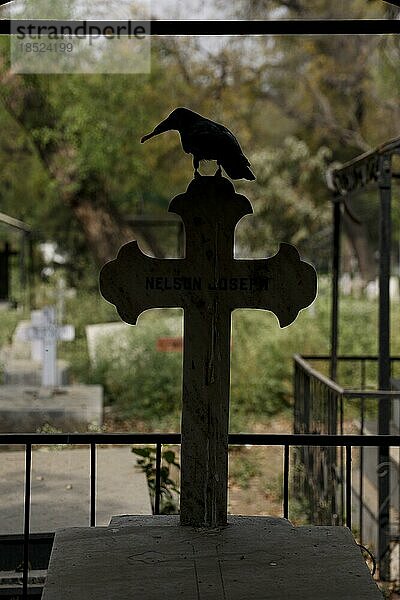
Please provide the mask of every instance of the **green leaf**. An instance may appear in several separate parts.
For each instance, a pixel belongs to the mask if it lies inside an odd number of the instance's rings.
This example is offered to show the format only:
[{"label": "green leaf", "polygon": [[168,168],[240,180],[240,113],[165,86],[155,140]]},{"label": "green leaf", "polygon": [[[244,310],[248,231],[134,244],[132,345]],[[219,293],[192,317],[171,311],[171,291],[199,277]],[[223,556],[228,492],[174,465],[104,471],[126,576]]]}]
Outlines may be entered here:
[{"label": "green leaf", "polygon": [[163,459],[170,464],[175,464],[175,452],[171,450],[170,450],[163,452]]},{"label": "green leaf", "polygon": [[151,456],[152,450],[152,449],[147,447],[145,448],[132,448],[132,452],[140,456],[148,458]]}]

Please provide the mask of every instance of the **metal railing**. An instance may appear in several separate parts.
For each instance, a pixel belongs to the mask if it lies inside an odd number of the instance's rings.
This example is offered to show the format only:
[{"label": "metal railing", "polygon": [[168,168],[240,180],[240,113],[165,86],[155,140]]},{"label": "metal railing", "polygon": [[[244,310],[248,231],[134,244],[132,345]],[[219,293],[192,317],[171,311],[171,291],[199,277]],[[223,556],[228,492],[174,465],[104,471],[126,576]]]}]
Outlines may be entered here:
[{"label": "metal railing", "polygon": [[[355,391],[370,389],[370,391],[376,391],[375,386],[378,379],[378,355],[338,355],[336,368],[337,374],[334,381],[328,377],[329,382],[338,384],[345,392],[355,390]],[[331,356],[327,354],[319,354],[317,355],[294,355],[295,363],[299,358],[307,368],[311,368],[314,373],[322,374],[312,364],[316,364],[320,367],[325,367],[324,372],[328,373],[331,360]],[[390,357],[391,369],[391,377],[400,376],[400,356],[395,355]]]},{"label": "metal railing", "polygon": [[[156,445],[156,483],[154,513],[158,515],[160,508],[160,477],[162,457],[162,446],[165,444],[180,445],[180,433],[153,433],[145,434],[117,433],[113,434],[101,433],[58,434],[0,434],[0,446],[25,445],[24,524],[23,569],[22,580],[22,599],[27,600],[29,588],[28,584],[29,570],[31,478],[32,448],[36,445],[89,445],[90,479],[89,487],[90,501],[90,512],[88,521],[92,527],[96,525],[96,445]],[[343,448],[345,455],[345,483],[344,488],[345,498],[343,519],[346,525],[351,529],[352,523],[351,505],[352,501],[351,467],[352,455],[352,448],[363,446],[398,446],[400,441],[397,436],[326,435],[304,434],[229,434],[229,445],[283,446],[282,517],[290,518],[289,490],[291,450],[301,447],[310,448],[314,447]]]},{"label": "metal railing", "polygon": [[[358,538],[363,545],[364,515],[369,512],[364,497],[365,477],[365,465],[368,465],[367,475],[369,480],[372,461],[375,461],[377,470],[375,474],[377,479],[388,472],[387,465],[378,465],[379,461],[373,455],[374,449],[366,453],[367,441],[367,434],[376,433],[376,425],[379,403],[388,399],[394,407],[394,400],[399,408],[400,390],[393,391],[373,389],[377,379],[377,369],[378,357],[373,355],[360,356],[356,355],[342,356],[337,357],[337,381],[332,380],[320,371],[329,372],[330,355],[296,356],[294,358],[294,376],[295,410],[294,429],[295,433],[327,434],[343,434],[349,431],[349,425],[363,437],[364,443],[360,444],[357,460],[357,505],[353,506],[358,516]],[[333,525],[343,522],[344,506],[346,501],[344,487],[346,481],[344,451],[342,447],[337,450],[330,448],[320,447],[316,448],[299,448],[296,454],[296,467],[294,479],[294,492],[297,497],[306,499],[310,521],[316,524],[327,524],[330,518]],[[394,355],[391,359],[391,374],[393,379],[400,364],[400,357]],[[377,522],[382,509],[386,511],[388,521],[390,510],[390,497],[386,499],[387,505],[378,508]],[[388,524],[386,529],[389,539],[392,534],[389,530],[395,525],[399,529],[396,516],[396,523]],[[389,458],[389,448],[380,444]],[[382,531],[377,524],[377,538]],[[400,482],[400,469],[397,477]],[[367,417],[372,422],[367,424]]]}]

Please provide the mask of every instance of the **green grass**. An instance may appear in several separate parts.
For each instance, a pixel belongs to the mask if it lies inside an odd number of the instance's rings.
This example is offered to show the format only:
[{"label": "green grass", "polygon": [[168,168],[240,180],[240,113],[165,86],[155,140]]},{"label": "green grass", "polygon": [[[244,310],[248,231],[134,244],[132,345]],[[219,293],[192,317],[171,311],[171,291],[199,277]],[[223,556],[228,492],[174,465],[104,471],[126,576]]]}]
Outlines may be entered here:
[{"label": "green grass", "polygon": [[[76,341],[59,344],[59,355],[69,361],[74,382],[97,383],[104,385],[106,402],[120,419],[140,420],[153,428],[178,429],[181,409],[182,357],[181,352],[157,352],[155,343],[159,337],[171,335],[170,317],[183,314],[176,310],[149,311],[140,317],[138,326],[129,328],[125,338],[108,339],[100,350],[97,364],[94,368],[89,361],[85,332],[86,324],[119,320],[116,310],[96,293],[78,292],[77,297],[66,300],[65,322],[74,324],[76,329]],[[232,318],[231,390],[231,431],[242,431],[258,421],[264,421],[283,410],[291,411],[292,401],[293,353],[329,354],[330,302],[328,285],[321,278],[318,298],[310,309],[302,311],[295,322],[287,328],[280,329],[276,317],[267,311],[239,310],[234,312]],[[340,302],[340,352],[344,354],[364,354],[377,352],[377,303],[360,299],[342,298]],[[4,311],[0,316],[0,345],[7,342],[21,315],[15,311]],[[340,372],[341,384],[357,387],[359,374],[351,365]],[[399,303],[393,303],[392,353],[400,353],[400,344],[395,325],[398,320]],[[372,372],[370,384],[375,384],[375,373]]]},{"label": "green grass", "polygon": [[[232,481],[243,489],[248,489],[252,480],[256,477],[260,477],[262,475],[262,471],[257,460],[253,457],[249,457],[240,453],[240,460],[234,460],[235,454],[230,459],[230,465],[229,474]],[[236,450],[236,456],[238,453]]]},{"label": "green grass", "polygon": [[14,310],[0,310],[0,348],[11,343],[12,335],[18,322],[25,317],[23,313],[13,309]]}]

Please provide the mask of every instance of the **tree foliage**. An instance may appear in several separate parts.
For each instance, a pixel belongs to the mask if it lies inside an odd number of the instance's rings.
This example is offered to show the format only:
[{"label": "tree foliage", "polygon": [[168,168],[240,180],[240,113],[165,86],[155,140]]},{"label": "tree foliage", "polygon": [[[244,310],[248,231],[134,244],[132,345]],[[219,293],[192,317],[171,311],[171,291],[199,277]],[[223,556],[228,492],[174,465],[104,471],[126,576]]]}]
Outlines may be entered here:
[{"label": "tree foliage", "polygon": [[[279,239],[293,242],[326,261],[329,245],[328,229],[330,220],[329,195],[322,175],[330,160],[345,161],[398,133],[400,106],[398,101],[400,41],[394,36],[302,36],[207,39],[191,37],[153,39],[151,74],[138,75],[15,75],[10,68],[7,41],[0,40],[0,161],[2,165],[0,180],[1,209],[33,224],[42,239],[55,239],[69,254],[77,270],[84,271],[113,257],[122,242],[137,236],[148,251],[163,256],[167,244],[150,230],[139,230],[126,222],[126,217],[145,211],[154,214],[164,212],[170,199],[185,188],[192,172],[190,159],[183,154],[175,134],[167,134],[141,147],[139,139],[176,106],[184,105],[225,123],[237,134],[257,173],[256,185],[238,182],[238,188],[254,201],[258,217],[244,227],[251,251],[263,253]],[[239,16],[247,18],[290,18],[397,17],[398,10],[377,0],[334,3],[323,0],[278,0],[238,3]],[[377,209],[372,207],[367,221],[374,221]],[[360,265],[374,260],[368,255]],[[360,234],[366,236],[366,226]]]}]

